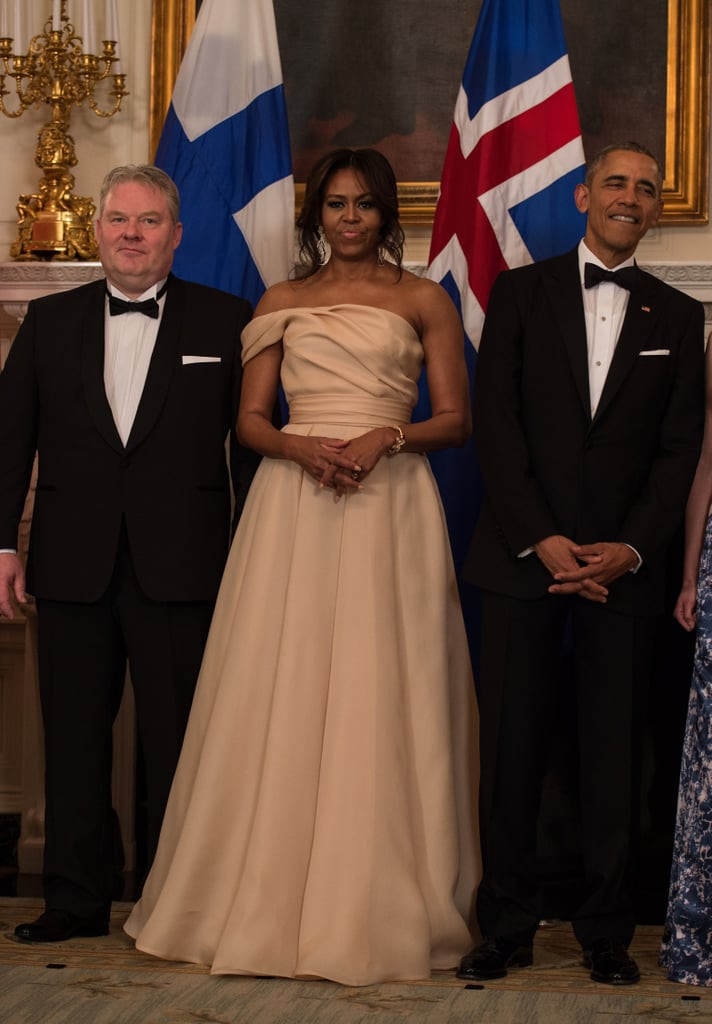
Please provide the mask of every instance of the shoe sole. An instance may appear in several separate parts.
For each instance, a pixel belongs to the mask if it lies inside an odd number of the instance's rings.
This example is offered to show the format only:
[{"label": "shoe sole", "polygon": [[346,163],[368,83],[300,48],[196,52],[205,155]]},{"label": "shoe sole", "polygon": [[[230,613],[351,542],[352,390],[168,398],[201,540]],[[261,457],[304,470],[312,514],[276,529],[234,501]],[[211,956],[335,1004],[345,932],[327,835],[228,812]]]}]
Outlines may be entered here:
[{"label": "shoe sole", "polygon": [[607,984],[613,986],[622,986],[636,984],[640,979],[640,975],[633,978],[612,978],[608,976],[599,975],[595,972],[591,971],[590,976],[591,980],[600,983]]}]

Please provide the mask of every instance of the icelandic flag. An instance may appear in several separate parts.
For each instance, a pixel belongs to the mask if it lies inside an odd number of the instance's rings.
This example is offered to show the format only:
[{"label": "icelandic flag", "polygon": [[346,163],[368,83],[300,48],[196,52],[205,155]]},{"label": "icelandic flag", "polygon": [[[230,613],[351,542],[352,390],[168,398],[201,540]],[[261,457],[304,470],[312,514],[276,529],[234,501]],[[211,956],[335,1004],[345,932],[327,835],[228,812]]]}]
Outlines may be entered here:
[{"label": "icelandic flag", "polygon": [[[491,286],[500,271],[558,254],[574,247],[585,232],[585,217],[577,212],[573,199],[574,186],[583,180],[584,153],[558,0],[484,0],[457,98],[434,223],[427,276],[443,284],[460,311],[466,336],[466,357],[472,386],[478,346]],[[457,570],[465,557],[481,501],[481,488],[472,441],[466,448],[433,453],[431,461],[443,498]]]},{"label": "icelandic flag", "polygon": [[175,85],[155,160],[174,180],[181,194],[182,242],[175,254],[174,267],[176,275],[239,295],[256,305],[265,288],[288,277],[294,246],[294,193],[285,99],[272,0],[203,0]]}]

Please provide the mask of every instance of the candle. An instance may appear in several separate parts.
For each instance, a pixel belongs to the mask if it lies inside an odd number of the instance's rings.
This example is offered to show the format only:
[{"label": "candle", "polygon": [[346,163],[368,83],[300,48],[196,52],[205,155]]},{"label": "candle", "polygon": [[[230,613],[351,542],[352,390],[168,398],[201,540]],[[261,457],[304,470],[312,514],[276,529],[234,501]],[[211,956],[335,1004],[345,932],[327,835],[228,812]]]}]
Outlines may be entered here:
[{"label": "candle", "polygon": [[84,53],[94,53],[96,42],[93,14],[93,5],[92,0],[83,0],[82,13],[82,26],[83,48]]},{"label": "candle", "polygon": [[52,23],[52,31],[59,31],[61,28],[61,20],[60,16],[61,12],[61,0],[53,0]]},{"label": "candle", "polygon": [[111,40],[118,42],[118,19],[115,0],[106,0],[105,9],[105,38]]},{"label": "candle", "polygon": [[14,7],[14,20],[13,33],[14,41],[13,48],[15,53],[19,54],[24,52],[24,35],[22,19],[22,0],[15,0]]},{"label": "candle", "polygon": [[[106,33],[105,38],[116,42],[115,53],[119,55],[119,27],[117,5],[117,0],[106,0]],[[112,74],[121,73],[121,64],[119,59],[116,59],[112,66]]]}]

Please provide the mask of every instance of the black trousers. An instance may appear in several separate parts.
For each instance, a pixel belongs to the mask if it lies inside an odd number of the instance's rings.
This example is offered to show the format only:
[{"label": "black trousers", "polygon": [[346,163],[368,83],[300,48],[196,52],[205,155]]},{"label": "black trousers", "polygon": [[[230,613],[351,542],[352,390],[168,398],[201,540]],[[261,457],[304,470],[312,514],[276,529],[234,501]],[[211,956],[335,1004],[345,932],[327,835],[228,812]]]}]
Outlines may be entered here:
[{"label": "black trousers", "polygon": [[190,709],[213,609],[213,602],[162,604],[150,601],[138,585],[125,536],[121,541],[111,585],[99,601],[89,604],[38,600],[39,676],[45,743],[45,832],[44,883],[46,906],[88,917],[108,912],[114,877],[114,851],[111,794],[112,727],[120,705],[128,661],[135,696],[137,720],[145,761],[147,800],[148,861],[152,860]]},{"label": "black trousers", "polygon": [[536,869],[536,842],[538,818],[564,650],[570,654],[571,675],[562,682],[575,688],[584,879],[580,904],[572,920],[575,932],[584,949],[598,938],[615,937],[628,944],[636,923],[627,887],[627,875],[639,814],[640,768],[639,740],[646,713],[646,698],[656,619],[617,613],[581,598],[549,595],[533,602],[487,593],[483,594],[481,659],[479,683],[482,765],[480,815],[484,873],[477,900],[479,924],[487,938],[508,937],[524,943],[532,938],[542,914],[541,894]]}]

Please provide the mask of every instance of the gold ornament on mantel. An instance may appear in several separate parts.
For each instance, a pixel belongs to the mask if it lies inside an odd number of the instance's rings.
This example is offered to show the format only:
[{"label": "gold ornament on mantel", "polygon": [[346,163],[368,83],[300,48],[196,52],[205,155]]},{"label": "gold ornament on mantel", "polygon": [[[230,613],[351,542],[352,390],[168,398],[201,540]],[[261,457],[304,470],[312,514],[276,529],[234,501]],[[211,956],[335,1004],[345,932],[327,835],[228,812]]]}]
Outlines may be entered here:
[{"label": "gold ornament on mantel", "polygon": [[[117,113],[126,94],[126,74],[110,72],[119,62],[116,39],[103,39],[101,56],[86,52],[92,42],[77,35],[67,13],[67,0],[54,0],[52,13],[41,33],[32,37],[26,54],[13,54],[13,39],[6,35],[0,36],[0,109],[7,117],[18,118],[30,107],[45,103],[51,107],[52,117],[39,133],[34,162],[43,170],[38,193],[21,195],[17,206],[19,234],[10,251],[12,258],[21,259],[96,260],[98,253],[93,228],[95,205],[91,198],[75,196],[72,191],[76,180],[69,170],[77,164],[74,141],[69,132],[71,108],[85,102],[98,117],[108,118]],[[114,104],[104,110],[94,94],[97,83],[111,81],[107,94]],[[116,17],[107,17],[107,32],[118,35]],[[6,78],[14,79],[15,104],[6,102],[12,91],[6,87]],[[92,16],[88,13],[90,0],[84,0],[85,23]],[[107,13],[113,10],[112,4],[107,3]]]}]

